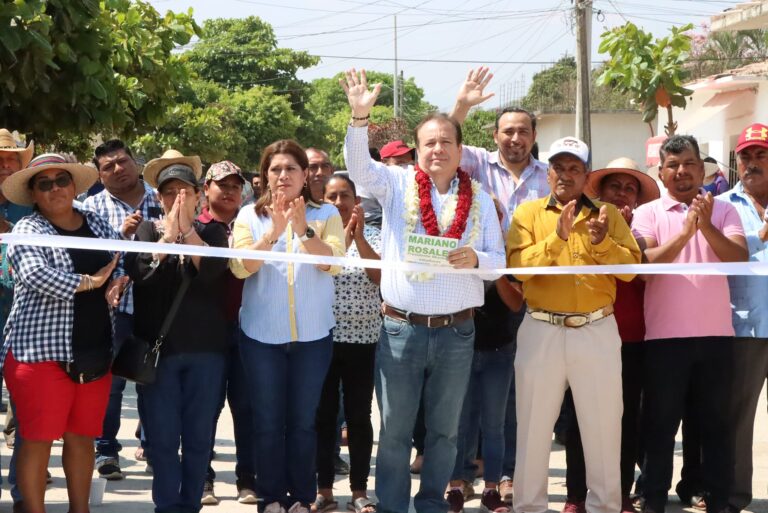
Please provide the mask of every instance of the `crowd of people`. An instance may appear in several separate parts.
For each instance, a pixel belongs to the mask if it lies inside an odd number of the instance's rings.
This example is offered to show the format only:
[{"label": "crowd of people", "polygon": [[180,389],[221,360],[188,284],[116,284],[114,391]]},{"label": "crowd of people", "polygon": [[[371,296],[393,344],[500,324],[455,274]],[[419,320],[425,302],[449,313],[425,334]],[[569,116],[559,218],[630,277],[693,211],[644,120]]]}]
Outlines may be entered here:
[{"label": "crowd of people", "polygon": [[[756,122],[741,131],[736,148],[739,182],[730,187],[722,174],[706,162],[693,135],[673,135],[662,142],[656,178],[623,155],[597,171],[590,168],[590,148],[574,136],[553,141],[545,163],[536,157],[536,116],[513,107],[498,112],[494,130],[495,151],[463,145],[461,125],[470,109],[488,99],[489,69],[470,70],[451,114],[430,114],[414,128],[415,148],[395,140],[378,149],[369,147],[368,122],[381,85],[370,87],[364,71],[349,70],[340,82],[352,110],[343,150],[347,172],[336,172],[326,151],[279,140],[263,149],[259,169],[250,176],[229,160],[203,166],[200,158],[171,150],[140,167],[126,143],[112,139],[98,146],[88,166],[58,153],[35,156],[33,143],[19,145],[8,130],[0,128],[0,232],[152,242],[154,252],[129,252],[15,244],[4,247],[0,299],[4,331],[0,363],[10,395],[16,432],[8,479],[15,512],[44,513],[51,443],[61,438],[70,513],[87,513],[92,474],[111,480],[122,479],[118,434],[126,380],[109,372],[114,359],[134,337],[152,342],[157,352],[154,382],[136,385],[140,443],[136,455],[153,475],[152,498],[156,513],[188,513],[218,503],[213,468],[217,423],[226,401],[231,409],[235,436],[237,500],[264,513],[325,513],[341,509],[333,493],[336,474],[348,474],[352,496],[345,508],[356,513],[408,513],[411,502],[418,513],[461,513],[482,477],[481,508],[485,513],[545,513],[552,430],[566,443],[568,496],[563,513],[663,513],[672,484],[675,435],[683,423],[684,469],[676,491],[683,503],[711,513],[738,513],[751,503],[753,425],[760,392],[768,373],[768,277],[684,274],[636,275],[637,266],[624,274],[499,274],[498,269],[654,263],[746,262],[768,260],[768,126]],[[422,244],[453,239],[429,269],[400,268]],[[260,258],[201,256],[170,245],[256,250]],[[289,258],[298,253],[318,257],[359,257],[384,263],[376,267],[315,263]],[[367,491],[375,438],[370,416],[375,392],[381,420],[375,467],[375,498]],[[342,437],[349,447],[349,464],[338,456]],[[411,498],[411,473],[420,474],[419,491]],[[439,265],[475,272],[444,273]]]}]

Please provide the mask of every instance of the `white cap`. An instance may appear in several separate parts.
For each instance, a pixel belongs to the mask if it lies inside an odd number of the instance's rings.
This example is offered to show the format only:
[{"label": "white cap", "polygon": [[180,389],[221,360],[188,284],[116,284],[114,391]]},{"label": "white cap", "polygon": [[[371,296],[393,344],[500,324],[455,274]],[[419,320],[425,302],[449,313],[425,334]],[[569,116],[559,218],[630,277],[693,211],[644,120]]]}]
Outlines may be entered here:
[{"label": "white cap", "polygon": [[549,154],[549,161],[552,161],[553,158],[561,154],[569,154],[575,156],[587,166],[589,159],[589,147],[582,141],[574,137],[566,137],[554,141],[550,147]]}]

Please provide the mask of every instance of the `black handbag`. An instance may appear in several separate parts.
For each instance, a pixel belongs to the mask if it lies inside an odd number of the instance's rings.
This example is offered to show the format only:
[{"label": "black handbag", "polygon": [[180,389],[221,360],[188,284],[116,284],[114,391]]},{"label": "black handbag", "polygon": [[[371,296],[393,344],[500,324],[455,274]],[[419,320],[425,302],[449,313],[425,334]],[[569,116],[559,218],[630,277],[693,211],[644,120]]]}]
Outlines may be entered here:
[{"label": "black handbag", "polygon": [[142,385],[149,385],[155,382],[161,347],[175,317],[185,294],[189,286],[190,280],[189,276],[184,272],[179,289],[161,327],[154,344],[133,334],[124,341],[112,365],[112,374]]},{"label": "black handbag", "polygon": [[74,362],[59,362],[59,365],[74,383],[85,384],[100,379],[109,372],[112,361],[112,349],[109,347],[105,349],[95,350],[82,353],[74,351]]}]

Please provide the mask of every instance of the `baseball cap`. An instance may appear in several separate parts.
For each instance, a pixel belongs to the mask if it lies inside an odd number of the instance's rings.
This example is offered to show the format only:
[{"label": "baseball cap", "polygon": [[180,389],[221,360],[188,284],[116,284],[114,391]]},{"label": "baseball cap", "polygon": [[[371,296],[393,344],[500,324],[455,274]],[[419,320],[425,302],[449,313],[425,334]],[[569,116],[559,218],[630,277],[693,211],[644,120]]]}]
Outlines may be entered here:
[{"label": "baseball cap", "polygon": [[550,147],[548,160],[551,162],[557,155],[568,154],[573,155],[587,165],[589,160],[589,147],[582,141],[574,137],[564,137],[553,142]]},{"label": "baseball cap", "polygon": [[167,182],[174,179],[180,180],[194,187],[198,187],[197,179],[193,170],[191,167],[183,164],[173,164],[160,171],[157,177],[157,188],[158,190]]},{"label": "baseball cap", "polygon": [[735,150],[737,153],[750,146],[757,146],[765,148],[768,148],[768,126],[758,123],[754,123],[743,130],[739,137]]},{"label": "baseball cap", "polygon": [[205,182],[215,181],[217,182],[222,180],[229,176],[235,175],[240,179],[242,183],[246,182],[239,167],[230,161],[225,160],[220,162],[215,163],[210,166],[205,176]]},{"label": "baseball cap", "polygon": [[396,140],[388,143],[382,147],[380,151],[380,155],[382,159],[387,158],[400,156],[408,153],[414,151],[414,148],[411,148],[401,140]]}]

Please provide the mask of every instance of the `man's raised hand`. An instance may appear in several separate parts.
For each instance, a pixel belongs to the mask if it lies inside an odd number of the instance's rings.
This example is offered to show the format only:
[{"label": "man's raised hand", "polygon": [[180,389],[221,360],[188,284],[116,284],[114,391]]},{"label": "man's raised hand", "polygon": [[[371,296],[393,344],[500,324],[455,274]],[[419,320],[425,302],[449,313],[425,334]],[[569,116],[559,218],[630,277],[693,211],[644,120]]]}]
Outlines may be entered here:
[{"label": "man's raised hand", "polygon": [[345,72],[345,77],[338,81],[346,93],[352,112],[352,116],[356,118],[366,118],[374,105],[381,90],[381,84],[375,84],[372,90],[369,90],[366,73],[364,69],[360,71],[359,76],[356,70],[353,68]]},{"label": "man's raised hand", "polygon": [[493,73],[490,73],[489,68],[482,66],[476,69],[470,69],[466,81],[462,84],[457,97],[457,103],[461,103],[471,107],[478,105],[493,97],[494,93],[484,94],[485,88],[493,77]]}]

